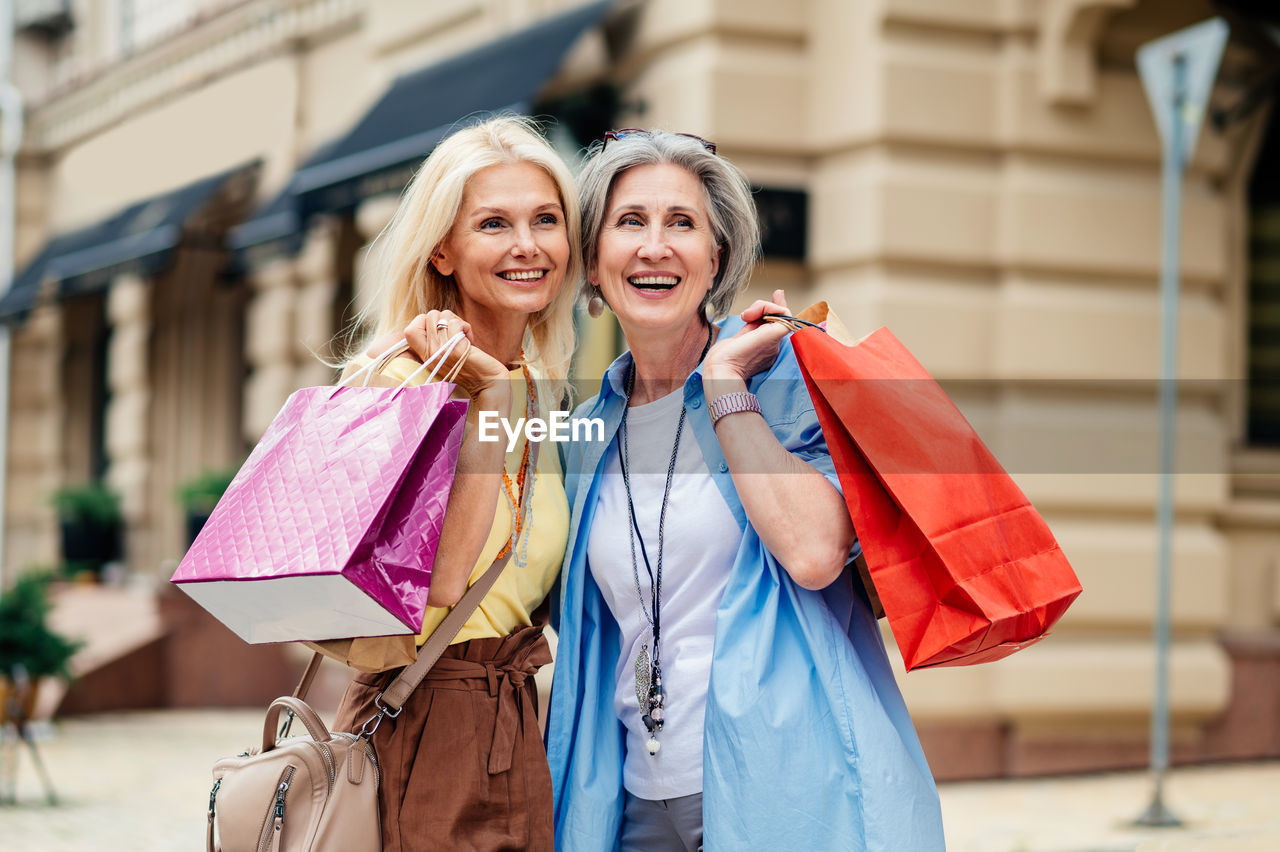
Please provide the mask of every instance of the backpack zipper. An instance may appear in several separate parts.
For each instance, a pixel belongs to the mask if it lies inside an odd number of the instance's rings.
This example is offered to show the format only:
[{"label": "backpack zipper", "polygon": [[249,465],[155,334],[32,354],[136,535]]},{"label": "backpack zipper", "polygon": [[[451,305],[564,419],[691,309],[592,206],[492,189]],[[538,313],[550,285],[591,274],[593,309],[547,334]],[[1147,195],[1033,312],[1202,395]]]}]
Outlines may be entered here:
[{"label": "backpack zipper", "polygon": [[279,848],[284,819],[286,796],[295,771],[294,766],[288,766],[285,770],[277,787],[273,806],[268,812],[258,847],[258,852],[265,852],[272,847]]},{"label": "backpack zipper", "polygon": [[208,821],[212,823],[215,818],[215,806],[216,798],[222,782],[222,778],[217,778],[210,793],[208,809]]},{"label": "backpack zipper", "polygon": [[328,789],[331,793],[336,780],[336,768],[332,753],[327,743],[314,742],[321,754],[327,767],[329,777],[328,784]]}]

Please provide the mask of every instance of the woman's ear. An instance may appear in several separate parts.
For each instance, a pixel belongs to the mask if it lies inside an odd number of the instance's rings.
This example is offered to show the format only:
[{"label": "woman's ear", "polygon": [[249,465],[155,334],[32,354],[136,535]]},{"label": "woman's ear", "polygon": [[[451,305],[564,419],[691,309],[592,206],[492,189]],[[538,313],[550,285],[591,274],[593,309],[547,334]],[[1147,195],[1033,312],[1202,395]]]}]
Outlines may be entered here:
[{"label": "woman's ear", "polygon": [[443,247],[440,247],[431,257],[430,261],[440,275],[447,277],[452,275],[454,268]]}]

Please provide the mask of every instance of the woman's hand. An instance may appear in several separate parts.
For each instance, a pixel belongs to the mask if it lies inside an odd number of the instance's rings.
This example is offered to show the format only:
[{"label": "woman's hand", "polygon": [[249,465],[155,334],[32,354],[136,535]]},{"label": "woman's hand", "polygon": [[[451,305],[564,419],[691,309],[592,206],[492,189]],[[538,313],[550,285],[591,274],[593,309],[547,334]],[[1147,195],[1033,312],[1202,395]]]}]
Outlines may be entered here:
[{"label": "woman's hand", "polygon": [[[744,381],[772,364],[776,357],[781,343],[789,330],[780,324],[761,321],[765,314],[788,314],[784,291],[774,290],[773,301],[758,300],[740,314],[747,324],[733,336],[716,342],[707,354],[703,367],[704,380],[715,382]],[[713,396],[708,392],[709,401]]]},{"label": "woman's hand", "polygon": [[[433,310],[415,317],[405,328],[402,336],[408,341],[411,356],[423,363],[444,348],[450,338],[461,331],[468,340],[456,346],[442,364],[434,366],[437,375],[446,375],[461,357],[466,359],[454,381],[474,400],[487,391],[506,387],[508,372],[506,366],[475,345],[470,324],[452,312]],[[368,354],[375,357],[396,341],[391,339],[378,340]]]}]

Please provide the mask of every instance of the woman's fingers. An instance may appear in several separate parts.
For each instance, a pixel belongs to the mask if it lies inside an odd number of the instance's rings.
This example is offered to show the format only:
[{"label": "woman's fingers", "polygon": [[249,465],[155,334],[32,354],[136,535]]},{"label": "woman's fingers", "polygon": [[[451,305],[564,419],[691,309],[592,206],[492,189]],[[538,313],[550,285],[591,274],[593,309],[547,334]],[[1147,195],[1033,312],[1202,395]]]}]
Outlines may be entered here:
[{"label": "woman's fingers", "polygon": [[773,292],[772,301],[766,300],[757,300],[740,315],[747,324],[758,322],[762,316],[770,314],[787,314],[789,310],[786,303],[784,290],[778,289]]},{"label": "woman's fingers", "polygon": [[474,345],[472,325],[450,311],[433,310],[416,316],[404,330],[404,335],[414,355],[421,361],[426,361],[446,347],[449,341],[459,333],[463,334],[467,342],[456,345],[445,359],[433,367],[438,375],[446,375],[462,359],[462,363],[456,382],[473,397],[482,390],[506,379],[507,373],[505,366]]}]

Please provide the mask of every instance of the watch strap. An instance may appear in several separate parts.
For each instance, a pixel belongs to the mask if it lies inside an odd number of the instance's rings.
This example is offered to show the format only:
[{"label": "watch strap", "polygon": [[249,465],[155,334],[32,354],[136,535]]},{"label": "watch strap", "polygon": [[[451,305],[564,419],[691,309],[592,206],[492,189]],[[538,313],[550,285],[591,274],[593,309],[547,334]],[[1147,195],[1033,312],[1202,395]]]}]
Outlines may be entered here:
[{"label": "watch strap", "polygon": [[708,406],[708,411],[713,424],[717,423],[720,419],[730,414],[748,412],[762,413],[758,399],[755,394],[744,391],[738,391],[725,394],[712,401]]}]

